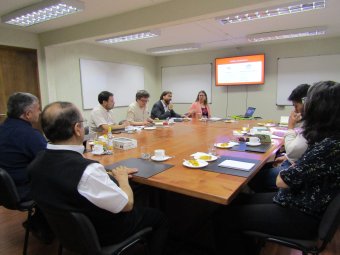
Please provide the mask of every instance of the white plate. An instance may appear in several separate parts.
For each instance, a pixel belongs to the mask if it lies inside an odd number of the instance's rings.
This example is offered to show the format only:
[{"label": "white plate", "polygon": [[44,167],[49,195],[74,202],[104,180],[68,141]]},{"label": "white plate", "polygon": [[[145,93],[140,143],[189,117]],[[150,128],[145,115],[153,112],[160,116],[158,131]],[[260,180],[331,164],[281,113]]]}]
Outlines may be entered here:
[{"label": "white plate", "polygon": [[277,125],[273,123],[272,123],[268,123],[264,125],[267,127],[273,127]]},{"label": "white plate", "polygon": [[[214,155],[196,155],[193,157],[197,160],[202,160],[208,162],[215,161],[218,157]],[[209,156],[212,158],[208,160],[205,160],[199,158],[203,156]]]},{"label": "white plate", "polygon": [[144,130],[155,130],[157,128],[154,126],[150,127],[144,127]]},{"label": "white plate", "polygon": [[224,146],[222,145],[226,143],[215,143],[214,145],[215,147],[224,149],[233,147],[233,144],[228,143],[228,146]]},{"label": "white plate", "polygon": [[159,162],[167,160],[171,158],[170,156],[165,156],[162,158],[158,158],[154,156],[151,156],[151,159],[154,161],[158,161]]},{"label": "white plate", "polygon": [[202,160],[198,160],[196,161],[200,164],[198,166],[194,166],[190,164],[190,162],[186,160],[186,161],[183,162],[183,165],[190,168],[200,168],[204,167],[208,165],[208,162]]},{"label": "white plate", "polygon": [[253,146],[258,146],[262,144],[260,142],[256,143],[254,143],[246,142],[246,145]]}]

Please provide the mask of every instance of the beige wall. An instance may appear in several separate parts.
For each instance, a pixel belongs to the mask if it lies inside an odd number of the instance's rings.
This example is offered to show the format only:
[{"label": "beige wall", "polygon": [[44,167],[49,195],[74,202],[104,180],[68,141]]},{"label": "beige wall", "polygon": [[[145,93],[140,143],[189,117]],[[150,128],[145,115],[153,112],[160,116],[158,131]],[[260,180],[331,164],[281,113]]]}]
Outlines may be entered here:
[{"label": "beige wall", "polygon": [[[44,105],[55,100],[65,100],[74,102],[78,107],[82,108],[80,75],[79,68],[79,58],[83,58],[143,66],[145,71],[145,87],[151,94],[149,109],[158,98],[161,92],[161,66],[191,65],[195,64],[214,63],[214,59],[218,57],[265,53],[266,57],[266,73],[264,85],[231,87],[215,87],[213,78],[212,97],[212,107],[213,115],[223,117],[231,115],[244,113],[247,106],[253,106],[257,108],[255,115],[268,119],[278,120],[280,115],[288,115],[292,107],[276,107],[277,70],[277,59],[279,58],[334,54],[340,54],[340,38],[284,43],[267,44],[259,46],[242,47],[208,51],[196,53],[180,54],[162,57],[155,57],[118,50],[111,48],[82,43],[46,47],[45,52],[41,50],[38,38],[35,34],[22,31],[0,28],[0,44],[5,45],[38,49],[41,92]],[[117,120],[125,119],[126,107],[115,108]],[[187,112],[189,104],[179,104],[174,106],[177,112],[182,113]],[[193,92],[193,99],[197,92]],[[88,110],[84,114],[88,116]]]},{"label": "beige wall", "polygon": [[[181,54],[157,58],[157,78],[158,84],[161,84],[161,68],[164,66],[173,66],[212,63],[214,63],[215,58],[227,56],[234,56],[252,54],[265,53],[265,85],[259,85],[216,87],[213,73],[212,101],[212,112],[214,116],[224,117],[228,115],[243,114],[248,106],[253,106],[257,108],[254,116],[260,116],[267,119],[279,120],[280,115],[288,115],[293,107],[280,107],[276,106],[277,71],[277,59],[280,58],[310,56],[336,54],[340,54],[340,38],[329,39],[308,41],[303,41],[291,43],[279,43],[248,47],[242,47],[196,53]],[[187,104],[176,105],[175,111],[183,113],[187,112],[189,105]],[[194,92],[193,98],[198,94]]]},{"label": "beige wall", "polygon": [[[156,59],[153,57],[114,49],[90,44],[80,43],[63,46],[51,46],[46,48],[46,56],[48,87],[48,93],[50,101],[61,100],[73,102],[82,110],[81,82],[80,77],[79,59],[82,58],[128,64],[142,66],[144,69],[145,88],[151,95],[150,102],[155,101],[158,96],[158,86],[156,80]],[[117,121],[125,119],[126,115],[127,107],[118,107],[114,109]],[[88,119],[90,111],[84,111],[84,114]],[[119,102],[119,97],[114,99]],[[137,91],[131,91],[134,95]],[[97,97],[97,95],[92,96]]]}]

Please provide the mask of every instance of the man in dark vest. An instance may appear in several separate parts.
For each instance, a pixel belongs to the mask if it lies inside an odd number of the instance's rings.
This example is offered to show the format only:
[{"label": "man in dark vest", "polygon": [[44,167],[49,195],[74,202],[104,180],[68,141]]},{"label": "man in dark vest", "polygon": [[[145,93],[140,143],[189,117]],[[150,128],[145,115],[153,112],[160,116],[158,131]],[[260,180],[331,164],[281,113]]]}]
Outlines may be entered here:
[{"label": "man in dark vest", "polygon": [[151,254],[162,254],[167,234],[167,221],[164,215],[158,210],[144,207],[134,208],[134,198],[132,190],[129,184],[129,176],[138,170],[122,167],[111,170],[116,183],[110,179],[103,166],[95,161],[84,158],[82,154],[84,149],[82,144],[84,135],[83,118],[80,112],[72,103],[64,102],[56,102],[46,106],[41,117],[42,129],[51,143],[47,145],[47,150],[41,152],[31,164],[28,169],[32,182],[31,192],[34,199],[40,207],[55,210],[67,210],[81,212],[88,216],[95,228],[101,245],[109,245],[123,240],[134,233],[146,227],[153,227],[150,243]]}]

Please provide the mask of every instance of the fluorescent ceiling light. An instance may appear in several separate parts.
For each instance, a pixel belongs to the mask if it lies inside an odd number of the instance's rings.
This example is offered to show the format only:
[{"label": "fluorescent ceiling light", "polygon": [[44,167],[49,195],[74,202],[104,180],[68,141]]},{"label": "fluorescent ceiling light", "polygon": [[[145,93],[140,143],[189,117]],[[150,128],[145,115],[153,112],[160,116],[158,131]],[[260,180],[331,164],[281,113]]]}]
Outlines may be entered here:
[{"label": "fluorescent ceiling light", "polygon": [[135,40],[146,39],[156,37],[160,35],[160,31],[156,30],[157,31],[146,31],[135,33],[118,36],[102,39],[97,40],[97,42],[108,44],[112,44],[117,43],[131,41]]},{"label": "fluorescent ceiling light", "polygon": [[83,2],[76,0],[45,0],[35,4],[14,11],[1,17],[1,21],[4,23],[21,26],[29,26],[46,21],[60,17],[78,12],[83,10],[84,6]]},{"label": "fluorescent ceiling light", "polygon": [[221,17],[217,18],[222,24],[237,23],[246,21],[250,21],[258,19],[266,18],[284,15],[297,13],[314,10],[325,8],[326,4],[326,0],[308,0],[310,1],[304,0],[306,1],[300,1],[291,3],[288,5],[284,5],[273,7],[269,9],[264,9],[247,12],[236,14],[232,14],[226,17]]},{"label": "fluorescent ceiling light", "polygon": [[248,41],[253,42],[260,42],[272,40],[288,39],[293,38],[312,36],[320,35],[324,35],[326,32],[326,27],[312,27],[310,28],[295,29],[289,30],[275,31],[271,32],[263,33],[248,35],[247,37]]},{"label": "fluorescent ceiling light", "polygon": [[160,47],[147,49],[148,54],[149,53],[156,54],[162,54],[179,52],[193,50],[199,49],[201,47],[200,44],[195,43],[192,43],[188,44],[179,45]]}]

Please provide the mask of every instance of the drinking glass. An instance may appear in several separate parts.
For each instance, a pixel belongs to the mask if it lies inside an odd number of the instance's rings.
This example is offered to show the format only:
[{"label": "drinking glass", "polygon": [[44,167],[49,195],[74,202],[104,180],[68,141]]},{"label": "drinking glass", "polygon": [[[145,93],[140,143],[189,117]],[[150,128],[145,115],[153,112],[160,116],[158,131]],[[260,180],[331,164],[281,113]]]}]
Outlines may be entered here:
[{"label": "drinking glass", "polygon": [[150,159],[151,155],[151,151],[149,147],[147,146],[141,146],[141,158],[146,160]]},{"label": "drinking glass", "polygon": [[209,145],[208,150],[208,154],[216,156],[217,155],[216,146],[215,148],[214,144],[210,144],[212,145]]}]

